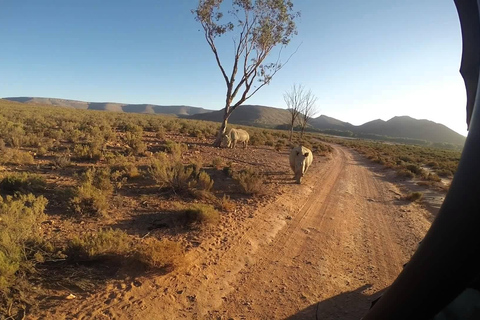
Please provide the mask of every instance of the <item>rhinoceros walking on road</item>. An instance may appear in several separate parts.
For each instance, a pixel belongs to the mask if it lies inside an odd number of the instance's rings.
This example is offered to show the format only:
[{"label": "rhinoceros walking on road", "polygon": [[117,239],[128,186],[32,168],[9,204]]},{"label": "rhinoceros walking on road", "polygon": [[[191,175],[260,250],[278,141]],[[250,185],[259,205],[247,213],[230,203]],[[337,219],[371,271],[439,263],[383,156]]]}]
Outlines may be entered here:
[{"label": "rhinoceros walking on road", "polygon": [[298,184],[300,184],[303,177],[313,160],[313,155],[311,150],[303,146],[297,146],[291,150],[289,158],[290,166],[295,175],[295,179]]},{"label": "rhinoceros walking on road", "polygon": [[248,132],[242,129],[231,129],[229,133],[225,135],[224,136],[222,140],[222,146],[224,147],[235,148],[237,142],[239,142],[243,143],[244,148],[246,148],[249,141],[250,136],[249,136]]}]

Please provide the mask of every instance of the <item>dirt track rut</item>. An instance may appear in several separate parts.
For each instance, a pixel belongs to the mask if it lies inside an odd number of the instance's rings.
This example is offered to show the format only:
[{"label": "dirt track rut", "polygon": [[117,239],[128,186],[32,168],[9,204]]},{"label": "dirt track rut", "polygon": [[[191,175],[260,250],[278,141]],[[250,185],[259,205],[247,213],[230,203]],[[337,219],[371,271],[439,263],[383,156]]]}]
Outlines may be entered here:
[{"label": "dirt track rut", "polygon": [[369,307],[370,300],[388,285],[396,276],[429,226],[426,210],[398,199],[399,190],[380,173],[378,168],[346,148],[335,146],[331,160],[314,164],[302,185],[289,185],[284,195],[257,211],[254,217],[240,230],[234,230],[220,252],[209,251],[207,244],[189,254],[185,266],[166,276],[143,280],[141,284],[97,295],[79,303],[68,311],[58,311],[49,315],[53,318],[105,319],[324,319],[359,319]]}]

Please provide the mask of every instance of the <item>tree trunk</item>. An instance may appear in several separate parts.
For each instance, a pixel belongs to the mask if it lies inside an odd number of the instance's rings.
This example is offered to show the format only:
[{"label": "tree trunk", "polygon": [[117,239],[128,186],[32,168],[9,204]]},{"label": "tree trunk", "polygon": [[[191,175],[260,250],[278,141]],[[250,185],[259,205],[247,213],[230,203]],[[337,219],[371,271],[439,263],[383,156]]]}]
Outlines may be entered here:
[{"label": "tree trunk", "polygon": [[292,141],[293,133],[293,125],[292,123],[291,127],[289,141],[290,143]]},{"label": "tree trunk", "polygon": [[216,140],[215,141],[213,145],[215,147],[220,147],[222,140],[223,137],[226,131],[228,121],[229,115],[230,117],[229,111],[230,107],[226,107],[225,110],[224,117],[220,128],[217,134]]},{"label": "tree trunk", "polygon": [[304,129],[305,127],[302,126],[301,129],[300,139],[303,139]]}]

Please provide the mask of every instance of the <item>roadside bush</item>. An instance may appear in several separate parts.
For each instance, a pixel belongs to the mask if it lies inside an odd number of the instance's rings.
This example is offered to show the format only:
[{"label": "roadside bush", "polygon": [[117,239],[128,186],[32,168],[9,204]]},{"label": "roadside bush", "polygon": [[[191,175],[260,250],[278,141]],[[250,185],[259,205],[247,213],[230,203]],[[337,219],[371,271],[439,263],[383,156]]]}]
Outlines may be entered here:
[{"label": "roadside bush", "polygon": [[259,195],[263,193],[263,188],[264,186],[263,181],[264,179],[263,175],[250,168],[241,171],[234,176],[234,179],[238,181],[241,187],[243,193],[250,195]]},{"label": "roadside bush", "polygon": [[71,160],[69,156],[65,154],[57,156],[56,155],[52,162],[55,167],[58,168],[65,168],[71,165]]},{"label": "roadside bush", "polygon": [[201,171],[198,176],[196,186],[199,190],[210,191],[212,189],[214,182],[209,175],[205,171]]},{"label": "roadside bush", "polygon": [[67,254],[71,259],[78,260],[91,260],[112,255],[118,255],[120,256],[128,254],[131,250],[131,241],[128,235],[123,231],[119,229],[115,230],[111,229],[102,230],[95,233],[89,233],[82,236],[73,238],[68,245]]},{"label": "roadside bush", "polygon": [[425,179],[430,181],[439,182],[441,181],[441,179],[437,174],[433,173],[428,173],[428,175],[426,175]]},{"label": "roadside bush", "polygon": [[136,155],[140,155],[144,154],[147,150],[146,144],[142,141],[142,137],[139,133],[135,134],[130,132],[127,132],[125,137],[126,143],[129,148],[130,153]]},{"label": "roadside bush", "polygon": [[218,211],[211,205],[203,204],[194,204],[184,210],[185,216],[188,223],[212,224],[218,223],[220,219],[220,215]]},{"label": "roadside bush", "polygon": [[224,194],[222,198],[222,199],[219,200],[218,205],[220,209],[221,210],[225,212],[229,212],[234,210],[235,209],[235,205],[233,201],[231,201],[229,196],[225,194]]},{"label": "roadside bush", "polygon": [[0,163],[5,164],[3,163],[15,165],[32,164],[34,163],[34,159],[32,155],[29,153],[21,150],[15,149],[6,149],[5,151],[0,154]]},{"label": "roadside bush", "polygon": [[48,201],[42,196],[36,197],[31,194],[15,197],[0,197],[0,284],[0,291],[3,295],[2,299],[9,295],[9,290],[16,282],[21,280],[23,274],[32,270],[35,262],[35,247],[39,240],[40,234],[40,229],[39,227],[46,217],[44,211]]},{"label": "roadside bush", "polygon": [[200,156],[191,160],[191,166],[193,167],[195,174],[199,174],[204,165],[203,160]]},{"label": "roadside bush", "polygon": [[185,192],[189,190],[192,185],[193,168],[184,167],[182,163],[177,163],[173,165],[162,163],[160,164],[158,160],[152,164],[150,172],[155,181],[162,187],[166,187],[171,188],[173,192]]},{"label": "roadside bush", "polygon": [[109,199],[113,191],[113,185],[110,179],[110,168],[98,168],[96,169],[90,169],[83,175],[81,184],[75,189],[73,197],[70,202],[75,212],[81,214],[106,216],[109,206]]},{"label": "roadside bush", "polygon": [[441,169],[437,171],[437,174],[442,177],[446,177],[450,178],[453,177],[453,172],[451,170],[445,169]]},{"label": "roadside bush", "polygon": [[217,157],[212,160],[212,166],[218,170],[223,166],[224,162],[222,158],[218,157]]},{"label": "roadside bush", "polygon": [[410,179],[408,178],[413,178],[415,177],[414,173],[413,173],[409,170],[402,168],[397,170],[397,176],[400,177]]},{"label": "roadside bush", "polygon": [[89,143],[87,144],[76,144],[73,151],[74,156],[76,160],[92,160],[97,161],[101,159],[102,157],[102,150],[101,150],[99,145],[97,144]]},{"label": "roadside bush", "polygon": [[423,193],[419,192],[411,192],[413,193],[409,193],[405,198],[406,200],[414,202],[417,201],[421,200],[423,197]]},{"label": "roadside bush", "polygon": [[417,165],[413,164],[409,164],[405,166],[406,169],[410,171],[416,175],[422,175],[424,174],[424,170]]},{"label": "roadside bush", "polygon": [[24,173],[12,173],[5,176],[1,178],[0,183],[0,191],[4,194],[13,195],[17,193],[28,194],[28,193],[39,192],[44,190],[46,186],[46,182],[44,178],[38,175]]},{"label": "roadside bush", "polygon": [[183,259],[184,253],[183,249],[180,243],[168,240],[158,240],[154,238],[148,238],[139,244],[135,251],[136,251],[135,255],[136,259],[148,266],[154,268],[164,268],[175,267],[179,265]]},{"label": "roadside bush", "polygon": [[156,135],[155,133],[157,139],[164,140],[165,138],[166,131],[164,127],[162,126],[161,126],[157,128],[156,133]]},{"label": "roadside bush", "polygon": [[111,173],[111,180],[115,182],[117,189],[120,189],[123,184],[129,179],[131,179],[141,176],[138,168],[134,162],[134,157],[126,157],[122,155],[112,156],[108,161],[110,167]]},{"label": "roadside bush", "polygon": [[225,175],[229,177],[233,177],[233,168],[230,166],[225,166],[222,170]]}]

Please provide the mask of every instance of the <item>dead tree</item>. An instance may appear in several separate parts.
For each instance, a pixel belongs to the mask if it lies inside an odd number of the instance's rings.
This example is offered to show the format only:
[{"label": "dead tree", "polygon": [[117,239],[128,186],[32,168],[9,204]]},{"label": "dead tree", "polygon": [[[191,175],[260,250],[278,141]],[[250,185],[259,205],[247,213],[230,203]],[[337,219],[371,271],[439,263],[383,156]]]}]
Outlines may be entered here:
[{"label": "dead tree", "polygon": [[297,122],[303,107],[303,99],[304,93],[303,95],[304,88],[302,85],[298,85],[294,84],[290,92],[284,92],[284,100],[287,106],[287,110],[289,111],[290,115],[290,133],[289,140],[291,143],[293,135],[293,131],[296,123]]},{"label": "dead tree", "polygon": [[303,138],[304,131],[310,120],[317,112],[316,101],[319,99],[312,93],[310,89],[308,92],[304,93],[302,101],[301,114],[300,112],[299,120],[301,129],[301,133],[300,138]]}]

